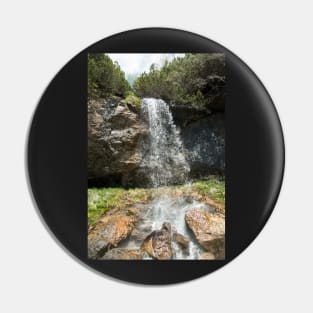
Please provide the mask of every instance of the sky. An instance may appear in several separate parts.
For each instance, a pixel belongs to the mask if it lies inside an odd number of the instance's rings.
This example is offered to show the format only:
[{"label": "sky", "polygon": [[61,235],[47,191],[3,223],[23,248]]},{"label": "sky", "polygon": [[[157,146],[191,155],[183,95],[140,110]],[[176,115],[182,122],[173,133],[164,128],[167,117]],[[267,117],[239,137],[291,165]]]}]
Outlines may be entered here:
[{"label": "sky", "polygon": [[142,72],[148,72],[150,67],[152,63],[154,63],[159,66],[163,66],[162,65],[166,59],[170,61],[174,59],[174,57],[181,57],[185,54],[172,54],[164,53],[160,54],[154,53],[145,53],[141,54],[133,53],[125,53],[121,54],[115,53],[110,53],[109,56],[113,61],[117,61],[122,69],[125,73],[126,78],[133,80],[133,77],[139,76]]}]

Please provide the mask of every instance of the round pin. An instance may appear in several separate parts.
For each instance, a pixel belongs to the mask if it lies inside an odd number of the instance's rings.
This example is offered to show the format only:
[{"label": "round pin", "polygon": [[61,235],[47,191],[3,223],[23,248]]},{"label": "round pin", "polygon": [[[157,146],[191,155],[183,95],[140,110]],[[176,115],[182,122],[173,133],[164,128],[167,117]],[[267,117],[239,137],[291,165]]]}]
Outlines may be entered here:
[{"label": "round pin", "polygon": [[97,271],[125,281],[148,284],[168,284],[186,281],[211,273],[237,257],[259,234],[274,208],[281,186],[284,168],[284,144],[281,126],[274,104],[261,82],[245,63],[224,47],[199,35],[175,29],[149,28],[127,31],[102,40],[85,49],[66,64],[49,84],[36,109],[30,129],[28,145],[28,168],[30,184],[37,205],[49,229],[70,253]]}]

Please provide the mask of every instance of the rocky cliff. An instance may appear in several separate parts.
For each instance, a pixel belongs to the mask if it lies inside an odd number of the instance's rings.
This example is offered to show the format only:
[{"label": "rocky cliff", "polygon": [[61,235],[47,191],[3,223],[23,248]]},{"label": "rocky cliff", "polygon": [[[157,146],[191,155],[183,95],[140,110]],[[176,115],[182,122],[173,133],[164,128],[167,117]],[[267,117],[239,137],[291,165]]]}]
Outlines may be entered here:
[{"label": "rocky cliff", "polygon": [[195,179],[200,178],[204,178],[208,176],[208,174],[223,174],[225,170],[225,115],[223,111],[219,111],[215,112],[207,109],[196,109],[188,106],[172,105],[171,110],[175,124],[179,128],[182,141],[185,149],[186,157],[190,167],[190,177]]},{"label": "rocky cliff", "polygon": [[[139,107],[127,103],[117,97],[106,99],[94,99],[88,101],[88,182],[90,186],[138,186],[145,187],[149,179],[141,166],[142,162],[141,158],[145,155],[141,149],[149,131],[147,123],[142,117]],[[224,112],[213,113],[209,110],[200,110],[185,106],[173,105],[170,107],[174,122],[180,133],[186,157],[190,167],[190,178],[204,178],[213,173],[224,173],[225,165],[224,146],[225,148]]]},{"label": "rocky cliff", "polygon": [[144,136],[147,129],[143,122],[140,119],[138,109],[134,106],[129,105],[123,102],[118,98],[111,98],[109,99],[96,99],[88,101],[88,176],[89,184],[94,185],[116,186],[127,185],[129,174],[137,168],[140,162],[138,153],[139,149],[139,140]]}]

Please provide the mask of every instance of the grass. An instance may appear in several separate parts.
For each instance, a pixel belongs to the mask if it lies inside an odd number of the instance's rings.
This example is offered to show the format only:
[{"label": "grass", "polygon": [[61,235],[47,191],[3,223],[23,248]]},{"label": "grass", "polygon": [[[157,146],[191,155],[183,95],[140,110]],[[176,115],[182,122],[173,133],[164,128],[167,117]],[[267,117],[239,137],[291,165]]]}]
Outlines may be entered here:
[{"label": "grass", "polygon": [[97,222],[98,218],[107,212],[112,209],[117,210],[132,206],[139,202],[146,203],[153,197],[157,195],[167,193],[178,196],[187,195],[191,193],[196,193],[203,197],[207,197],[220,204],[225,205],[225,181],[215,178],[211,179],[195,181],[190,186],[186,185],[164,187],[155,189],[151,188],[150,189],[138,188],[129,189],[119,188],[92,188],[88,189],[88,224],[91,225]]},{"label": "grass", "polygon": [[145,201],[148,195],[147,190],[149,189],[142,189],[136,188],[127,190],[123,188],[89,188],[88,191],[88,224],[90,225],[94,224],[101,215],[105,214],[108,210],[115,209],[122,209],[123,207],[130,206],[134,203],[138,202]]},{"label": "grass", "polygon": [[192,188],[197,192],[203,196],[207,196],[216,202],[220,204],[225,204],[225,181],[214,178],[213,179],[205,180],[198,181],[192,184]]}]

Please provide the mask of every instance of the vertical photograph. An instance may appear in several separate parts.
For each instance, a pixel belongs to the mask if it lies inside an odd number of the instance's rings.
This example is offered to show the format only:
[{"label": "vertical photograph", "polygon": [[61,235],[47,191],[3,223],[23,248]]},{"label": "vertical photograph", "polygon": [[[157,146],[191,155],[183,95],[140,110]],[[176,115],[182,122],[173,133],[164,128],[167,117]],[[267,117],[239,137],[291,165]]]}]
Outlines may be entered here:
[{"label": "vertical photograph", "polygon": [[220,53],[93,53],[88,56],[88,131],[88,207],[88,245],[87,250],[88,258],[96,260],[141,260],[145,261],[168,260],[193,260],[212,261],[225,259],[225,166],[225,55]]}]

